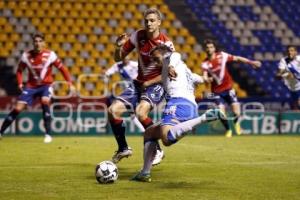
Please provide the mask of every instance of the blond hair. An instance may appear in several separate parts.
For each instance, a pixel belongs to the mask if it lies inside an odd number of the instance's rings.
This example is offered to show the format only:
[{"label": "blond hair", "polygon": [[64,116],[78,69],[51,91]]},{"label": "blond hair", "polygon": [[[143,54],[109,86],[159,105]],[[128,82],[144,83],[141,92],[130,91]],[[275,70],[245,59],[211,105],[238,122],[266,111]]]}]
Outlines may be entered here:
[{"label": "blond hair", "polygon": [[157,19],[162,20],[162,14],[161,13],[157,8],[153,7],[152,8],[146,9],[144,12],[144,19],[147,15],[152,14],[154,14],[159,18]]}]

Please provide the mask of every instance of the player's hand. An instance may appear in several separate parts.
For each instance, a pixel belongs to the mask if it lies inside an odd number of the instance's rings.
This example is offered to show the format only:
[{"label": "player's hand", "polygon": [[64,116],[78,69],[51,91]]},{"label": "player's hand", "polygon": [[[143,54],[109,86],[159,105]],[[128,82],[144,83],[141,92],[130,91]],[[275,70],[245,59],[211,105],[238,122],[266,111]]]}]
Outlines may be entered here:
[{"label": "player's hand", "polygon": [[203,75],[203,79],[205,83],[212,83],[213,82],[213,78],[212,77],[204,76]]},{"label": "player's hand", "polygon": [[72,84],[70,84],[69,88],[70,86],[70,93],[72,97],[76,96],[77,95],[76,91],[76,87]]},{"label": "player's hand", "polygon": [[20,90],[22,93],[24,88],[23,84],[19,84],[21,85],[18,85],[19,90]]},{"label": "player's hand", "polygon": [[263,64],[259,61],[252,61],[251,64],[255,69],[260,68],[262,65]]},{"label": "player's hand", "polygon": [[176,80],[177,76],[177,74],[173,66],[169,66],[168,69],[168,76],[170,79],[170,81],[175,80]]},{"label": "player's hand", "polygon": [[119,47],[123,46],[128,39],[128,35],[125,33],[119,36],[118,37],[116,40],[115,44],[118,48]]},{"label": "player's hand", "polygon": [[277,73],[275,76],[275,77],[277,80],[281,80],[282,78],[282,74],[281,73]]},{"label": "player's hand", "polygon": [[294,74],[290,72],[285,72],[287,73],[286,78],[289,79],[295,79],[295,78]]}]

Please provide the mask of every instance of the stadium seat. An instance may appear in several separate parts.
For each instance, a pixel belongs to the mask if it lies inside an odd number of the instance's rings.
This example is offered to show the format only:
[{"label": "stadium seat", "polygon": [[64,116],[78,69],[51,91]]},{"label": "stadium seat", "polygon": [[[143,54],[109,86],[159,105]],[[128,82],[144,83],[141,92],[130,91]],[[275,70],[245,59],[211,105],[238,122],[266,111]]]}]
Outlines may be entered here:
[{"label": "stadium seat", "polygon": [[[1,53],[5,51],[7,56],[11,55],[17,41],[23,45],[22,49],[27,48],[31,41],[30,35],[35,29],[29,27],[35,27],[37,31],[44,33],[49,47],[56,51],[59,55],[69,65],[75,65],[69,69],[76,76],[81,73],[82,67],[87,66],[91,73],[100,73],[100,68],[95,66],[108,66],[114,63],[112,55],[114,50],[113,43],[117,35],[126,32],[130,34],[134,31],[141,28],[143,23],[143,11],[147,8],[154,6],[158,7],[165,17],[163,21],[162,27],[170,38],[175,42],[177,38],[182,45],[175,44],[178,51],[183,53],[183,57],[187,59],[190,65],[199,66],[203,58],[199,53],[202,49],[195,39],[180,22],[166,4],[161,0],[133,1],[105,0],[99,1],[93,0],[85,1],[81,0],[79,1],[29,1],[25,2],[19,1],[0,1],[0,8],[6,8],[10,10],[15,18],[12,18],[13,23],[7,22],[10,18],[0,18],[0,27],[4,30],[0,34],[0,41],[5,48]],[[16,24],[20,22],[19,19],[24,19],[17,33],[15,27],[8,24]],[[12,58],[13,59],[18,59],[20,48]],[[135,51],[131,56],[132,60],[137,58],[137,54]],[[113,80],[119,80],[121,77],[113,77]],[[81,56],[90,58],[89,59],[79,58]],[[7,44],[8,40],[12,42]],[[58,79],[64,79],[59,76]],[[197,71],[199,68],[194,67]],[[102,88],[98,85],[97,88]],[[30,33],[23,33],[27,31]]]}]

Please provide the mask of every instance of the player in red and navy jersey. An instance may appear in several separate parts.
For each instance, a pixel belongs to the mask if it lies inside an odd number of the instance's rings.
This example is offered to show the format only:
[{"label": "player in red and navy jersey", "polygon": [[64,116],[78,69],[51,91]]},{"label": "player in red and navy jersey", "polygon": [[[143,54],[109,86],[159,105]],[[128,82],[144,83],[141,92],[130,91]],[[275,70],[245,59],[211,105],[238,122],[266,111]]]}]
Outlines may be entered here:
[{"label": "player in red and navy jersey", "polygon": [[[221,110],[225,113],[225,103],[227,103],[231,106],[234,116],[235,129],[237,134],[240,134],[240,126],[238,122],[238,119],[240,115],[240,105],[236,96],[236,92],[233,88],[233,82],[230,74],[227,69],[227,63],[235,61],[250,64],[253,68],[257,68],[261,67],[261,61],[255,61],[239,56],[232,55],[221,51],[217,51],[214,41],[210,40],[206,40],[204,43],[204,47],[207,55],[207,57],[204,61],[201,66],[203,70],[204,79],[207,81],[211,81],[211,85],[212,97],[215,101]],[[232,131],[231,131],[227,120],[221,120],[226,129],[226,137],[232,137]]]},{"label": "player in red and navy jersey", "polygon": [[[125,34],[118,37],[116,41],[115,60],[118,61],[122,60],[131,52],[136,49],[138,53],[138,75],[133,84],[129,87],[118,97],[116,99],[109,108],[109,118],[112,129],[118,144],[118,149],[113,157],[113,162],[118,163],[122,158],[132,156],[132,149],[128,147],[125,135],[125,129],[121,115],[128,109],[135,109],[136,114],[145,129],[153,124],[152,119],[148,117],[148,114],[155,104],[157,104],[163,100],[164,91],[161,85],[161,69],[151,62],[149,53],[151,49],[160,44],[168,45],[170,48],[174,49],[174,45],[166,35],[160,32],[161,18],[160,12],[154,8],[149,8],[144,13],[144,22],[145,28],[132,33],[130,37]],[[158,164],[163,157],[163,153],[158,144],[157,159],[154,159],[153,164]]]},{"label": "player in red and navy jersey", "polygon": [[[8,115],[5,119],[0,130],[0,134],[1,136],[4,132],[11,124],[16,118],[20,112],[24,110],[28,106],[26,105],[31,105],[36,98],[40,98],[41,105],[43,112],[43,116],[45,131],[45,135],[44,142],[48,143],[52,141],[52,137],[50,136],[51,130],[51,115],[49,106],[51,99],[51,85],[53,82],[52,68],[54,67],[58,69],[63,75],[65,79],[69,84],[72,91],[74,90],[74,86],[72,84],[70,76],[68,71],[61,61],[54,52],[45,48],[45,42],[43,34],[35,34],[32,39],[33,39],[33,49],[29,51],[23,53],[17,70],[17,78],[18,86],[22,93],[18,98],[16,105],[12,111]],[[28,80],[26,86],[23,85],[23,81],[22,74],[25,69],[28,71]]]}]

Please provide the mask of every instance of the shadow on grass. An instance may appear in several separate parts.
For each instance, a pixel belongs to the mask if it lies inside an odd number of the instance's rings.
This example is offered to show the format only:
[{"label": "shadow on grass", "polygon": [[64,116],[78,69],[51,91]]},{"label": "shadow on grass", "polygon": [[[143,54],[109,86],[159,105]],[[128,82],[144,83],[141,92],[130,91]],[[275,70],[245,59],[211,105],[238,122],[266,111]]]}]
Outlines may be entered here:
[{"label": "shadow on grass", "polygon": [[200,190],[203,189],[207,190],[208,189],[223,189],[214,181],[200,181],[194,182],[196,181],[191,182],[185,181],[172,181],[172,180],[165,182],[161,182],[158,180],[154,180],[158,188],[169,189],[182,189],[187,188],[185,189],[192,188],[196,188]]}]

